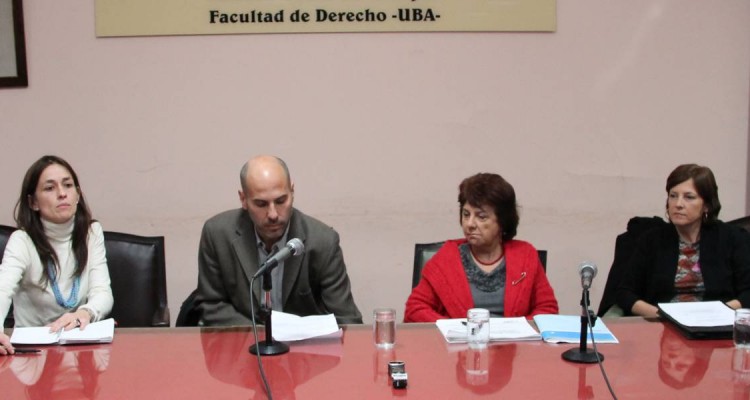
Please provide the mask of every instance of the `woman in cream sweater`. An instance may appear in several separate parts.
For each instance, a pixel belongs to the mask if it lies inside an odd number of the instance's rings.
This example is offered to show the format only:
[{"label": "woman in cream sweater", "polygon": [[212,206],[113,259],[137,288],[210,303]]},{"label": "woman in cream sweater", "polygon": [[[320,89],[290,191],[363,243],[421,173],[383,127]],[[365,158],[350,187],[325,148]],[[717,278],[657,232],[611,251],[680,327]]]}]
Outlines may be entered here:
[{"label": "woman in cream sweater", "polygon": [[[28,170],[24,178],[22,189],[15,211],[15,220],[19,229],[10,236],[0,266],[0,321],[4,321],[12,301],[16,326],[50,326],[50,331],[67,330],[81,328],[108,315],[112,309],[113,301],[105,253],[102,225],[93,220],[82,193],[76,173],[66,161],[56,156],[44,156],[35,162]],[[0,331],[0,355],[15,353],[8,337]]]}]

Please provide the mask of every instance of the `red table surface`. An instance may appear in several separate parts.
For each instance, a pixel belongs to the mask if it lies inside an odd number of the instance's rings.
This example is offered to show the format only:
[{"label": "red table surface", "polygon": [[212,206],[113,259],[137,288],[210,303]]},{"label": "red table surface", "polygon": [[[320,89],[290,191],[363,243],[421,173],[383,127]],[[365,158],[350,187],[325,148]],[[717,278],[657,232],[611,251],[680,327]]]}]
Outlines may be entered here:
[{"label": "red table surface", "polygon": [[[264,367],[275,399],[379,399],[399,397],[418,399],[442,399],[488,397],[515,399],[604,399],[611,398],[598,366],[573,364],[561,359],[561,352],[576,345],[555,345],[539,341],[493,344],[484,352],[476,352],[463,345],[447,344],[434,324],[401,324],[397,330],[397,345],[391,350],[377,350],[372,343],[371,326],[344,326],[343,338],[290,343],[291,351],[285,355],[263,357]],[[247,352],[254,339],[249,328],[156,328],[152,329],[117,329],[113,344],[45,347],[41,355],[0,357],[0,398],[5,399],[247,399],[265,399],[256,358]],[[731,340],[687,341],[670,326],[637,318],[604,321],[621,343],[599,345],[598,349],[605,357],[604,365],[616,394],[622,399],[668,399],[673,398],[750,399],[750,373],[737,372],[733,366],[741,361],[750,366],[750,355],[735,349]],[[405,360],[409,383],[406,389],[391,389],[387,373],[387,363],[392,360]],[[476,374],[472,365],[485,365],[486,375]]]}]

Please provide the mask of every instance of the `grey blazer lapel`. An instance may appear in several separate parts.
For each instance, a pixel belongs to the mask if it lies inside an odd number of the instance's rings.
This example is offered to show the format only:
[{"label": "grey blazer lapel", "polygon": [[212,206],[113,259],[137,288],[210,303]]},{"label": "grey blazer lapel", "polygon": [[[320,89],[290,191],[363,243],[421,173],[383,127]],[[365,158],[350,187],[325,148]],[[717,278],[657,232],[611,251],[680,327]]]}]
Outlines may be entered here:
[{"label": "grey blazer lapel", "polygon": [[[251,223],[240,223],[237,228],[237,236],[232,244],[236,258],[245,276],[246,283],[249,287],[251,278],[259,270],[258,261],[258,250],[254,230]],[[256,299],[260,299],[260,292],[259,285],[256,284],[252,289]]]},{"label": "grey blazer lapel", "polygon": [[[302,255],[288,258],[284,263],[284,268],[282,288],[282,303],[285,305],[299,276],[305,255]],[[300,239],[305,245],[306,237],[301,220],[300,215],[294,208],[290,222],[290,226],[287,238],[289,240],[296,238]]]}]

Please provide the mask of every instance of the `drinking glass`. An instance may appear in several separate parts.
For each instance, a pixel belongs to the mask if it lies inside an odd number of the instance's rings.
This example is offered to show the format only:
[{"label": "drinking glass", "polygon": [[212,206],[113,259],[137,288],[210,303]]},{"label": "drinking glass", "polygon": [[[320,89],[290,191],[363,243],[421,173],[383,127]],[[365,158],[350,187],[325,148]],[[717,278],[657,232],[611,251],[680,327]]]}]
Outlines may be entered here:
[{"label": "drinking glass", "polygon": [[750,348],[750,309],[737,309],[735,312],[734,327],[733,331],[734,343],[736,347],[745,348]]},{"label": "drinking glass", "polygon": [[395,344],[396,328],[395,323],[396,313],[394,309],[390,308],[378,308],[373,311],[373,316],[374,320],[373,325],[374,344],[379,348],[388,349],[392,348]]},{"label": "drinking glass", "polygon": [[469,346],[473,348],[479,348],[486,347],[489,342],[490,336],[490,315],[488,309],[474,308],[467,311],[467,337]]}]

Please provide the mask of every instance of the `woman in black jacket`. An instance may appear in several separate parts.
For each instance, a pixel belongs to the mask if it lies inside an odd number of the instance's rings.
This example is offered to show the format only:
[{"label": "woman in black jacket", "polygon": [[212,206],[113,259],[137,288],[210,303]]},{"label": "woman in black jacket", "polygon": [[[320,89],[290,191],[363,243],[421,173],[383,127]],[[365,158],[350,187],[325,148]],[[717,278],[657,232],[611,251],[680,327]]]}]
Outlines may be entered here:
[{"label": "woman in black jacket", "polygon": [[641,236],[629,262],[629,266],[617,294],[618,305],[627,313],[650,317],[657,317],[657,303],[666,302],[721,300],[734,309],[750,305],[750,237],[746,231],[719,221],[718,216],[721,206],[718,196],[718,189],[713,173],[709,168],[693,164],[679,165],[668,177],[666,187],[667,194],[666,213],[670,223],[645,233]]}]

